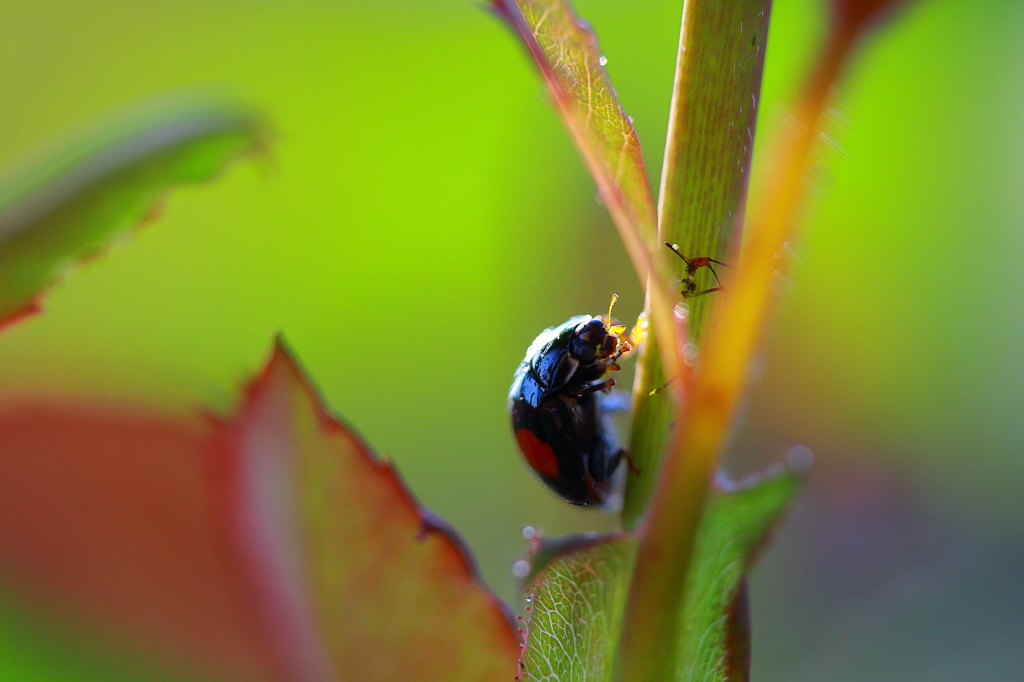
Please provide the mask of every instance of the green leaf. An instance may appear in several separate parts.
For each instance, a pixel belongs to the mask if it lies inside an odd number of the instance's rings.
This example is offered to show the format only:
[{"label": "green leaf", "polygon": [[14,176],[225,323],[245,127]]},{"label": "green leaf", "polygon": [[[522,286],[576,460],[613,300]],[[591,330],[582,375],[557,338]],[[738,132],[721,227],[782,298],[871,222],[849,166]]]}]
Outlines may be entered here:
[{"label": "green leaf", "polygon": [[264,146],[265,132],[251,112],[235,107],[207,103],[150,111],[119,120],[38,166],[35,170],[0,185],[0,328],[38,311],[40,298],[75,264],[100,253],[110,242],[157,215],[164,193],[173,186],[210,180],[235,158]]},{"label": "green leaf", "polygon": [[[636,552],[636,538],[630,534],[594,539],[561,556],[556,553],[545,562],[536,552],[530,558],[544,565],[535,567],[535,577],[526,592],[528,620],[527,643],[521,662],[523,680],[558,680],[562,682],[602,682],[610,677],[611,662],[619,637],[622,615]],[[542,553],[548,551],[543,540],[538,549]]]},{"label": "green leaf", "polygon": [[[712,492],[697,540],[693,574],[688,579],[684,611],[680,615],[680,640],[673,668],[678,682],[733,682],[746,679],[747,639],[735,610],[742,605],[741,586],[748,566],[798,489],[800,476],[791,470],[781,470],[745,485]],[[529,615],[527,644],[522,661],[524,679],[557,679],[563,682],[602,682],[610,678],[637,549],[636,535],[626,534],[592,539],[561,549],[544,540],[533,550],[533,576],[527,592]]]},{"label": "green leaf", "polygon": [[801,475],[791,470],[780,470],[757,481],[725,491],[715,490],[710,496],[696,544],[693,567],[688,579],[677,664],[677,680],[729,680],[729,616],[744,577],[757,551],[798,490]]}]

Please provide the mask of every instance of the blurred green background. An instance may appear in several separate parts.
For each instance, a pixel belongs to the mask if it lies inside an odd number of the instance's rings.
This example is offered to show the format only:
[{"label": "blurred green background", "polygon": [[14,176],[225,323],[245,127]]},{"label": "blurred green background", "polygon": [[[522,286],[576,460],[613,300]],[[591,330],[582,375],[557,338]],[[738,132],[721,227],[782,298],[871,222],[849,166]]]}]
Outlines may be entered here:
[{"label": "blurred green background", "polygon": [[[178,412],[205,405],[229,411],[240,385],[264,360],[275,332],[282,331],[333,407],[395,462],[421,501],[457,526],[474,550],[486,580],[504,597],[516,601],[509,565],[525,546],[518,530],[528,522],[553,533],[612,527],[600,513],[570,508],[543,489],[521,464],[508,433],[505,398],[513,369],[537,332],[576,313],[602,311],[617,290],[623,319],[639,312],[643,297],[608,219],[523,50],[478,1],[156,1],[5,0],[0,32],[0,160],[16,170],[53,139],[141,98],[184,89],[232,94],[265,110],[278,134],[273,164],[233,168],[219,183],[173,193],[161,221],[74,274],[46,301],[46,312],[0,337],[0,396],[65,394],[131,401]],[[871,41],[835,100],[804,233],[771,340],[751,374],[752,390],[730,452],[730,467],[748,471],[804,443],[817,455],[809,489],[754,576],[756,679],[903,680],[1024,679],[1024,457],[1024,257],[1024,49],[1024,6],[1009,0],[920,0]],[[596,28],[622,101],[636,123],[654,178],[660,168],[681,9],[679,0],[576,0],[577,8]],[[822,31],[821,0],[778,0],[773,12],[759,127],[758,167]]]}]

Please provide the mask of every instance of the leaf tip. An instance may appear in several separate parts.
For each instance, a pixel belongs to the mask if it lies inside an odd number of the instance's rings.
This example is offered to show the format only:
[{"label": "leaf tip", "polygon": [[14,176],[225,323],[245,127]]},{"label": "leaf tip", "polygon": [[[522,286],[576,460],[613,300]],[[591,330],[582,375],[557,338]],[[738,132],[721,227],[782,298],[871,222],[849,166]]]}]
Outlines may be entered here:
[{"label": "leaf tip", "polygon": [[293,357],[293,354],[287,341],[282,331],[278,331],[274,335],[272,342],[272,347],[270,357],[267,363],[267,368],[277,364],[285,363],[291,366],[298,372],[297,364]]},{"label": "leaf tip", "polygon": [[159,217],[169,188],[211,180],[240,158],[253,155],[265,156],[273,141],[270,127],[255,109],[222,99],[189,95],[172,95],[138,105],[84,132],[10,177],[0,178],[0,252],[6,265],[0,275],[0,329],[39,311],[40,298],[74,266],[101,255],[113,244]]},{"label": "leaf tip", "polygon": [[[289,384],[301,389],[307,396],[321,420],[321,426],[342,427],[339,421],[331,414],[319,391],[297,358],[295,353],[285,338],[284,333],[279,331],[274,336],[270,354],[262,370],[249,385],[249,392],[258,392],[279,377]],[[360,443],[361,447],[366,448],[365,444]]]},{"label": "leaf tip", "polygon": [[352,453],[374,472],[377,482],[391,491],[389,495],[395,510],[402,509],[416,521],[414,540],[418,542],[438,542],[452,576],[463,584],[473,585],[490,606],[492,610],[507,626],[508,635],[515,640],[515,617],[509,605],[492,593],[481,578],[473,555],[459,533],[446,521],[419,503],[398,471],[387,457],[378,456],[353,428],[331,412],[326,402],[301,366],[283,335],[280,331],[273,340],[271,353],[263,369],[246,389],[245,405],[252,405],[268,392],[295,391],[304,396],[302,402],[315,414],[319,427],[328,438],[342,438],[350,444]]}]

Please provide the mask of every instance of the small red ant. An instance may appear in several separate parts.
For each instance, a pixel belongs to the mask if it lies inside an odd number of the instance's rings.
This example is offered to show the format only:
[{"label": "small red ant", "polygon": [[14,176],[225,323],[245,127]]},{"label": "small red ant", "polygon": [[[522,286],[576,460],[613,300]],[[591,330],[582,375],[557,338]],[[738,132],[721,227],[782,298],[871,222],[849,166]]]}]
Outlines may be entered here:
[{"label": "small red ant", "polygon": [[[732,267],[727,264],[712,258],[698,256],[688,259],[680,252],[678,245],[665,241],[665,246],[682,259],[686,265],[685,274],[681,281],[682,289],[680,293],[684,299],[691,298],[718,291],[725,291],[718,276],[711,264],[714,263],[726,267]],[[707,267],[714,277],[718,286],[697,292],[696,272],[702,267]],[[649,395],[654,395],[668,386],[673,380],[669,379],[665,384],[650,391]]]},{"label": "small red ant", "polygon": [[[718,291],[723,291],[724,289],[717,274],[711,264],[715,263],[725,267],[731,267],[724,263],[711,258],[698,256],[688,259],[679,250],[678,245],[665,241],[664,244],[674,253],[686,263],[685,276],[681,281],[682,289],[680,293],[683,298],[690,298]],[[695,277],[696,271],[702,267],[708,267],[719,286],[697,292],[697,283]]]}]

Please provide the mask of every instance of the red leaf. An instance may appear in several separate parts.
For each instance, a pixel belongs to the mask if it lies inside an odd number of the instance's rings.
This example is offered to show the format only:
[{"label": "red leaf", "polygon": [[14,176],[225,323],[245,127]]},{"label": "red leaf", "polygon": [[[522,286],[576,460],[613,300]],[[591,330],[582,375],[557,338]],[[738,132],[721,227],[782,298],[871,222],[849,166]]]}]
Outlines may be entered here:
[{"label": "red leaf", "polygon": [[32,404],[0,410],[0,565],[4,578],[3,591],[46,611],[58,609],[61,616],[100,634],[179,661],[209,662],[250,679],[266,679],[267,662],[252,628],[238,608],[230,574],[224,570],[209,520],[210,499],[205,473],[206,450],[202,430],[153,417],[134,409]]},{"label": "red leaf", "polygon": [[0,409],[0,573],[5,591],[15,590],[37,609],[56,611],[126,646],[202,671],[245,680],[496,680],[515,675],[519,639],[502,604],[481,585],[459,540],[413,501],[390,464],[378,460],[352,432],[331,417],[280,345],[264,372],[249,388],[238,416],[201,425],[179,424],[132,409],[33,404]]},{"label": "red leaf", "polygon": [[[512,622],[500,602],[481,586],[461,542],[414,501],[389,462],[378,460],[357,436],[331,416],[280,344],[262,377],[251,387],[240,416],[221,428],[219,450],[231,453],[223,482],[239,549],[259,618],[275,638],[267,644],[278,647],[281,664],[299,679],[322,679],[323,664],[309,665],[310,658],[295,658],[295,646],[313,648],[313,642],[304,639],[315,624],[302,618],[312,614],[323,638],[315,655],[329,661],[343,680],[499,680],[514,675],[519,648]],[[302,610],[293,595],[305,595],[313,608]],[[282,558],[303,556],[306,562],[282,562]]]}]

